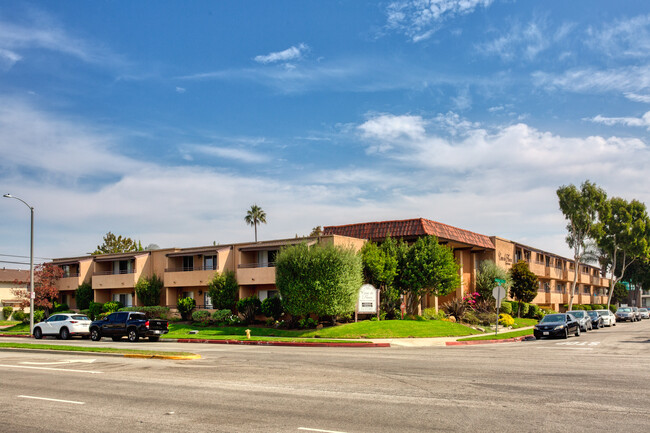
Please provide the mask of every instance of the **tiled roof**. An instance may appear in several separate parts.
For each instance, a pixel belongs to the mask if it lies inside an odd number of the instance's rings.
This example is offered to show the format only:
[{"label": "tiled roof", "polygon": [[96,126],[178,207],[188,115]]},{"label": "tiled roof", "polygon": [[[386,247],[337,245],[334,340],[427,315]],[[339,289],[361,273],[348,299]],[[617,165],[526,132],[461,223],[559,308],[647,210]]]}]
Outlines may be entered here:
[{"label": "tiled roof", "polygon": [[372,240],[379,240],[383,239],[387,236],[402,238],[403,237],[414,237],[430,235],[434,235],[441,240],[453,241],[473,246],[490,249],[494,249],[494,245],[488,236],[483,235],[472,232],[423,218],[416,219],[363,223],[335,226],[330,226],[324,227],[324,234],[328,235],[333,234]]},{"label": "tiled roof", "polygon": [[16,280],[29,282],[30,273],[28,270],[6,269],[0,269],[0,282],[7,282],[12,283]]}]

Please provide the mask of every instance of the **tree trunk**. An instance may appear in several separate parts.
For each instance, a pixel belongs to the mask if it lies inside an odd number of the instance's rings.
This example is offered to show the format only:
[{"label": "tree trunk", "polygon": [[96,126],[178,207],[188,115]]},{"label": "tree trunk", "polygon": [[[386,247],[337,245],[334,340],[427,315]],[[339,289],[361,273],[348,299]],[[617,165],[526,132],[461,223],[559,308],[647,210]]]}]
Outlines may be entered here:
[{"label": "tree trunk", "polygon": [[574,256],[574,279],[571,286],[570,294],[568,302],[568,311],[572,311],[573,299],[575,295],[575,290],[577,283],[579,268],[579,256]]}]

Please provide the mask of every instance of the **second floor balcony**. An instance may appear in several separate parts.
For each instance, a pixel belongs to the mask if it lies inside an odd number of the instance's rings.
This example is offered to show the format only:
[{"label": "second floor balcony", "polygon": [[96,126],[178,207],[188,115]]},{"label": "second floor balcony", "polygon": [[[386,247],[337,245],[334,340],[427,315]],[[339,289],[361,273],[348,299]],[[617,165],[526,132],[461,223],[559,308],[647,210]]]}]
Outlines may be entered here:
[{"label": "second floor balcony", "polygon": [[187,267],[180,266],[182,267],[174,267],[165,269],[164,274],[164,278],[165,286],[170,287],[184,287],[207,286],[214,276],[217,271],[216,266],[209,266],[205,267],[197,266]]},{"label": "second floor balcony", "polygon": [[275,284],[275,262],[264,262],[262,263],[255,263],[239,264],[237,271],[237,280],[240,285],[274,284]]},{"label": "second floor balcony", "polygon": [[93,289],[105,289],[128,288],[134,288],[137,281],[137,275],[133,269],[127,270],[103,271],[93,272],[92,285]]}]

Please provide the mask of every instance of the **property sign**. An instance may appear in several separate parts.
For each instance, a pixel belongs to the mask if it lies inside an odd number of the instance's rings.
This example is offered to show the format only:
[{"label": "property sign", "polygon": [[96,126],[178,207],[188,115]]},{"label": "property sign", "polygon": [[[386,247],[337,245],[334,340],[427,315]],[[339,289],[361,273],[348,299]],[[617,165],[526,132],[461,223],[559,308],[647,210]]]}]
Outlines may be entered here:
[{"label": "property sign", "polygon": [[363,314],[378,314],[378,290],[374,286],[369,284],[365,284],[360,288],[357,308],[357,312]]}]

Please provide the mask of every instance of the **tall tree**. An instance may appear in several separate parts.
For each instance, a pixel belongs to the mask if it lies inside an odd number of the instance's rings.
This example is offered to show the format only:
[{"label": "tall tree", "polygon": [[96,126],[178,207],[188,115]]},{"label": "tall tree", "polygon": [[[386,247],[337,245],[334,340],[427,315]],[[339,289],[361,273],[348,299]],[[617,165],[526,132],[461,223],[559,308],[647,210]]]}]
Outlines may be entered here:
[{"label": "tall tree", "polygon": [[399,277],[397,281],[397,285],[401,292],[406,295],[408,312],[416,315],[423,296],[428,294],[439,296],[445,296],[460,285],[459,266],[456,262],[451,248],[439,244],[436,236],[426,236],[420,238],[412,245],[406,248],[402,248],[398,258],[399,262]]},{"label": "tall tree", "polygon": [[153,274],[150,278],[142,277],[141,276],[135,286],[135,292],[140,303],[144,306],[157,306],[160,302],[160,296],[165,282],[155,274]]},{"label": "tall tree", "polygon": [[479,265],[479,267],[476,273],[476,291],[480,294],[482,299],[488,299],[486,300],[494,299],[492,292],[498,283],[494,279],[501,279],[507,281],[504,285],[504,290],[508,291],[511,283],[508,272],[504,269],[498,266],[494,261],[488,260],[484,260]]},{"label": "tall tree", "polygon": [[213,307],[218,310],[227,309],[234,310],[238,299],[239,291],[239,286],[237,281],[235,272],[227,270],[222,273],[216,272],[212,280],[208,284],[208,292],[211,299]]},{"label": "tall tree", "polygon": [[[58,299],[59,291],[56,285],[57,280],[62,277],[63,273],[62,269],[50,263],[43,263],[36,267],[34,273],[34,288],[35,296],[34,303],[35,307],[39,307],[45,310],[47,316],[50,310],[53,306],[53,301]],[[13,294],[21,299],[20,307],[25,308],[30,305],[29,292],[25,289],[12,289]],[[20,285],[27,284],[30,282],[16,281]]]},{"label": "tall tree", "polygon": [[139,241],[137,242],[129,237],[115,236],[112,232],[108,232],[103,238],[103,244],[97,246],[97,249],[93,253],[93,255],[104,254],[119,253],[139,251],[142,251],[143,249]]},{"label": "tall tree", "polygon": [[397,257],[393,250],[391,243],[395,242],[392,238],[388,238],[381,246],[373,242],[367,242],[360,251],[363,265],[364,280],[368,283],[373,285],[380,290],[380,301],[382,310],[386,312],[388,318],[393,318],[395,310],[399,307],[399,292],[393,287],[394,280],[397,275]]},{"label": "tall tree", "polygon": [[611,274],[607,306],[610,306],[615,285],[621,280],[627,269],[634,261],[647,259],[650,254],[650,221],[644,204],[636,200],[628,201],[618,197],[614,197],[606,201],[599,214],[598,235],[597,241],[607,260],[610,264]]},{"label": "tall tree", "polygon": [[310,237],[314,236],[321,236],[323,232],[321,225],[314,227],[309,235]]},{"label": "tall tree", "polygon": [[539,285],[537,277],[529,268],[528,264],[523,260],[521,260],[512,266],[509,272],[511,281],[510,296],[518,301],[518,307],[517,316],[520,317],[521,306],[521,302],[529,303],[534,299],[537,294],[537,290]]},{"label": "tall tree", "polygon": [[266,224],[266,214],[262,208],[254,204],[247,212],[245,217],[245,221],[249,226],[254,226],[255,234],[255,242],[257,242],[257,225],[262,223]]},{"label": "tall tree", "polygon": [[567,234],[566,241],[569,247],[573,249],[574,278],[571,284],[568,308],[571,310],[579,272],[579,265],[584,254],[587,242],[597,236],[598,213],[606,200],[606,193],[587,179],[579,190],[575,185],[561,186],[556,192],[559,199],[559,206],[567,221]]}]

